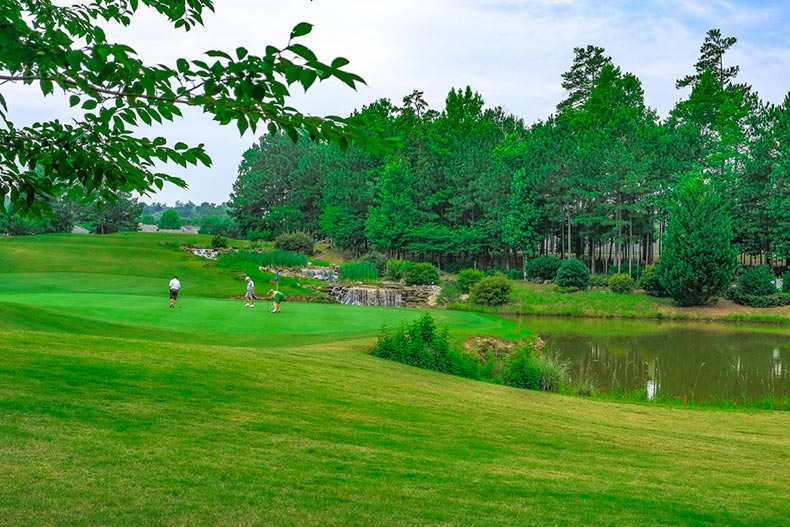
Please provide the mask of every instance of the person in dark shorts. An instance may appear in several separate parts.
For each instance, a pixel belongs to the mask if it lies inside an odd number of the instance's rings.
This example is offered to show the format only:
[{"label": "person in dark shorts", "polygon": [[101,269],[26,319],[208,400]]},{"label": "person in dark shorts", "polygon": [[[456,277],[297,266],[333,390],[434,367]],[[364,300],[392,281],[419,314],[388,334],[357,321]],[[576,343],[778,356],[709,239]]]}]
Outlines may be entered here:
[{"label": "person in dark shorts", "polygon": [[280,302],[284,299],[284,295],[282,292],[271,289],[267,293],[272,297],[273,307],[273,313],[277,313],[280,312]]},{"label": "person in dark shorts", "polygon": [[177,299],[181,286],[180,282],[175,274],[169,282],[169,294],[170,308],[175,308]]}]

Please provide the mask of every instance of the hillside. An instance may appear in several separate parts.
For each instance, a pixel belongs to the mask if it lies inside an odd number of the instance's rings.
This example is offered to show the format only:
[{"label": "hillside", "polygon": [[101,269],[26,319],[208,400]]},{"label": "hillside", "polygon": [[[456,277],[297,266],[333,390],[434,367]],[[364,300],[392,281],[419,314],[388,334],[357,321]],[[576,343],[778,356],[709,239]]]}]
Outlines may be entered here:
[{"label": "hillside", "polygon": [[[0,474],[0,517],[3,525],[442,525],[781,526],[789,516],[787,467],[790,450],[790,414],[708,411],[596,402],[475,382],[383,361],[368,354],[382,326],[392,327],[421,315],[421,311],[286,302],[280,315],[242,308],[240,278],[178,249],[179,236],[134,234],[106,236],[54,236],[0,239]],[[515,338],[528,334],[516,325],[484,314],[434,311],[436,322],[460,337],[478,334]],[[166,285],[171,274],[178,274],[185,288],[177,310],[167,310]]]}]

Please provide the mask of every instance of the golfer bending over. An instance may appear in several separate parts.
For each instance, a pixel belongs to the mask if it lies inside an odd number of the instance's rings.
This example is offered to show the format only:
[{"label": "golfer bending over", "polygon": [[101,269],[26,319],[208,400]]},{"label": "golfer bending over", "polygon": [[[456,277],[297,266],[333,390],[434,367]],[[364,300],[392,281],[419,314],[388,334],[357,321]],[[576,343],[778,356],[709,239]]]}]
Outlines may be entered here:
[{"label": "golfer bending over", "polygon": [[254,301],[256,298],[254,294],[254,283],[251,278],[247,276],[245,280],[247,283],[245,297],[247,301],[244,307],[254,307]]},{"label": "golfer bending over", "polygon": [[280,312],[280,304],[284,297],[284,295],[282,292],[271,289],[268,292],[269,295],[271,295],[273,303],[273,313],[277,313]]}]

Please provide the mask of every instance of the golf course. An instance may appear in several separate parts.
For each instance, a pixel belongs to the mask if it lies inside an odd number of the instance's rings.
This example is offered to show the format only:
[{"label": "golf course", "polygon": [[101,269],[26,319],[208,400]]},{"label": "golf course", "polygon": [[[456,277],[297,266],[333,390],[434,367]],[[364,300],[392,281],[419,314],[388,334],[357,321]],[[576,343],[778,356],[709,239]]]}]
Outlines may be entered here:
[{"label": "golf course", "polygon": [[[272,285],[249,270],[221,268],[183,248],[186,243],[210,247],[210,236],[154,233],[120,233],[109,235],[52,235],[0,238],[0,526],[195,526],[787,526],[790,514],[790,414],[784,412],[687,408],[608,402],[507,387],[414,368],[374,357],[371,353],[383,328],[395,329],[424,315],[421,309],[365,307],[286,300],[277,315],[263,297],[254,309],[244,308],[245,272],[250,274],[261,297]],[[432,318],[458,342],[477,335],[517,340],[533,335],[515,323],[484,313],[431,310]],[[168,309],[168,280],[176,274],[183,285],[175,309]]]}]

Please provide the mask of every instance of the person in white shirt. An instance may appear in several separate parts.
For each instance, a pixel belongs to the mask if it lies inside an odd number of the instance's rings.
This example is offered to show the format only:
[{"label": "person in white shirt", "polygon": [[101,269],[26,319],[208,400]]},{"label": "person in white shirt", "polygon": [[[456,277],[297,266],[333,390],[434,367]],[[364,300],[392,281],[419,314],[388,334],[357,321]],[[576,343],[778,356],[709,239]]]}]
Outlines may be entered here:
[{"label": "person in white shirt", "polygon": [[181,285],[176,275],[174,275],[169,283],[169,290],[170,308],[175,308],[178,295]]}]

